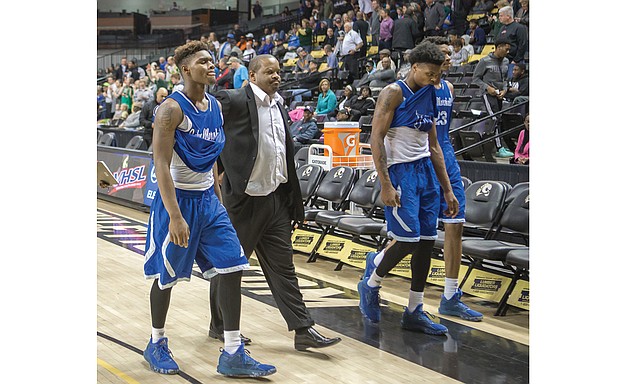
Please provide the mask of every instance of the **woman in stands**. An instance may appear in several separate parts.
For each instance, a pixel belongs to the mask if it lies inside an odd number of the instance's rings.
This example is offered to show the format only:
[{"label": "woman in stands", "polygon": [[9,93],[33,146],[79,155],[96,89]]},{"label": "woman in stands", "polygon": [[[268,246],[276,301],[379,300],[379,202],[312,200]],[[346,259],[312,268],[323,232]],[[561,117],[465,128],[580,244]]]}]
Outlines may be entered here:
[{"label": "woman in stands", "polygon": [[337,113],[346,107],[349,107],[351,102],[355,96],[355,89],[351,85],[347,85],[344,89],[341,97],[337,101],[337,105],[335,109],[327,115],[328,119],[331,121],[336,121]]},{"label": "woman in stands", "polygon": [[372,93],[370,87],[366,86],[362,86],[360,90],[360,95],[353,98],[351,102],[349,107],[344,107],[349,111],[351,115],[351,121],[359,121],[360,117],[366,115],[371,114],[367,111],[370,109],[374,109],[375,105],[375,101],[372,97]]},{"label": "woman in stands", "polygon": [[514,164],[529,165],[529,114],[526,114],[524,121],[525,128],[519,134],[519,135],[514,158],[510,158],[510,163]]},{"label": "woman in stands", "polygon": [[319,93],[315,115],[327,115],[332,112],[336,110],[337,102],[335,94],[330,88],[331,85],[328,79],[322,79],[319,84]]}]

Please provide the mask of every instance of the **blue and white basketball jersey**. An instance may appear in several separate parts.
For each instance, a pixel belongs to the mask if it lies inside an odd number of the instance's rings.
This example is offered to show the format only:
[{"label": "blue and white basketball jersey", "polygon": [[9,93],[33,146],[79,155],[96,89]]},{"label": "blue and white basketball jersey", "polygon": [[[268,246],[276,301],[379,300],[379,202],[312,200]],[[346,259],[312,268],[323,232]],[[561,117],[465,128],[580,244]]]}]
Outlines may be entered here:
[{"label": "blue and white basketball jersey", "polygon": [[394,164],[412,162],[422,158],[430,156],[428,141],[428,132],[432,128],[434,119],[437,114],[436,98],[434,85],[428,85],[414,93],[403,79],[396,82],[401,88],[403,96],[403,101],[394,113],[392,122],[384,140],[386,151],[388,167]]},{"label": "blue and white basketball jersey", "polygon": [[[209,100],[208,110],[200,111],[182,92],[176,91],[167,97],[174,99],[180,106],[184,114],[183,122],[176,128],[174,150],[170,170],[176,188],[188,190],[206,190],[213,185],[214,180],[211,170],[225,143],[225,136],[223,128],[223,117],[218,102],[212,95],[205,93],[205,97]],[[156,108],[154,115],[158,112]]]},{"label": "blue and white basketball jersey", "polygon": [[440,83],[441,88],[435,89],[436,95],[436,103],[438,111],[436,122],[437,139],[442,148],[446,145],[451,145],[449,134],[449,129],[451,121],[453,98],[447,83],[442,79]]}]

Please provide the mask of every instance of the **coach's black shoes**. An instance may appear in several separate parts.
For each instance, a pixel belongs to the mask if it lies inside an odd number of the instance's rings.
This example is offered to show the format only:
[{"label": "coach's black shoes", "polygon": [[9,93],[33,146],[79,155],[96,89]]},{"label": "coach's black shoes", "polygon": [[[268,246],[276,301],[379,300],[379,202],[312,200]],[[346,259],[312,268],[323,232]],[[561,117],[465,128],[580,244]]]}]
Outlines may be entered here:
[{"label": "coach's black shoes", "polygon": [[323,336],[317,331],[312,327],[307,328],[299,329],[295,331],[295,342],[294,346],[296,350],[300,351],[304,351],[308,348],[322,348],[331,346],[336,344],[340,342],[341,338],[337,337],[333,338],[327,338]]},{"label": "coach's black shoes", "polygon": [[[224,336],[223,332],[221,333],[217,332],[211,328],[209,330],[209,337],[220,340],[222,342],[224,342]],[[240,336],[241,340],[244,345],[249,345],[252,341],[251,339],[246,337],[242,334]]]}]

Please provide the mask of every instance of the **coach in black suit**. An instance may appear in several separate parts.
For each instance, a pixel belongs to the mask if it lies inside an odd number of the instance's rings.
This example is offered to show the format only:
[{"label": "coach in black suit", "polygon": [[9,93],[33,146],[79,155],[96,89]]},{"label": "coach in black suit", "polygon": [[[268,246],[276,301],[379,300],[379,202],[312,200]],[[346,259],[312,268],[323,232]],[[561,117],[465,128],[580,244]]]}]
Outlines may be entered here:
[{"label": "coach in black suit", "polygon": [[[299,183],[294,164],[294,144],[290,135],[282,98],[277,92],[280,82],[280,63],[271,55],[260,55],[252,59],[248,67],[250,80],[249,85],[239,89],[219,91],[216,95],[222,106],[226,144],[220,156],[224,169],[222,188],[223,201],[244,250],[248,257],[255,251],[276,303],[290,330],[295,330],[295,349],[300,350],[330,346],[339,342],[341,338],[325,338],[312,327],[314,323],[304,303],[293,263],[293,253],[291,241],[292,220],[303,220],[304,212]],[[211,328],[219,329],[218,314],[212,314]],[[218,289],[216,277],[210,290]]]}]

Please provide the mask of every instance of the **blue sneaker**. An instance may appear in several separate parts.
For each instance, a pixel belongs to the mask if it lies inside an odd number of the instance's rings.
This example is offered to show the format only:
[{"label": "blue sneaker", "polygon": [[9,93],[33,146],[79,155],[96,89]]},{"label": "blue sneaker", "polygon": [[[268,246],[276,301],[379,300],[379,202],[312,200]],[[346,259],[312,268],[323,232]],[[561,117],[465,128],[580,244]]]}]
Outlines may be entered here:
[{"label": "blue sneaker", "polygon": [[465,320],[474,321],[481,321],[483,317],[481,313],[471,309],[465,304],[460,301],[462,295],[462,291],[458,288],[457,291],[450,300],[447,300],[443,294],[442,296],[440,305],[438,310],[440,314],[446,315],[457,316]]},{"label": "blue sneaker", "polygon": [[429,334],[436,335],[442,335],[447,333],[448,329],[443,325],[434,322],[431,318],[436,318],[427,312],[422,310],[422,304],[419,304],[412,313],[408,311],[406,306],[401,321],[401,327],[406,330],[419,331]]},{"label": "blue sneaker", "polygon": [[217,368],[217,372],[225,376],[238,377],[258,377],[271,375],[276,372],[276,367],[271,365],[262,364],[250,357],[250,352],[244,349],[243,342],[234,354],[229,354],[222,348],[220,348],[221,353]]},{"label": "blue sneaker", "polygon": [[368,252],[366,258],[366,263],[364,273],[362,279],[370,277],[376,268],[374,264],[374,259],[378,253],[379,252]]},{"label": "blue sneaker", "polygon": [[163,374],[176,374],[179,372],[179,368],[176,362],[172,358],[172,354],[168,346],[168,338],[164,337],[156,343],[152,343],[152,337],[143,353],[144,358],[149,364],[151,370]]},{"label": "blue sneaker", "polygon": [[380,286],[372,288],[367,283],[369,278],[365,278],[358,283],[358,292],[360,296],[360,302],[359,307],[362,314],[366,317],[373,322],[379,322],[381,315],[379,301],[379,294]]}]

